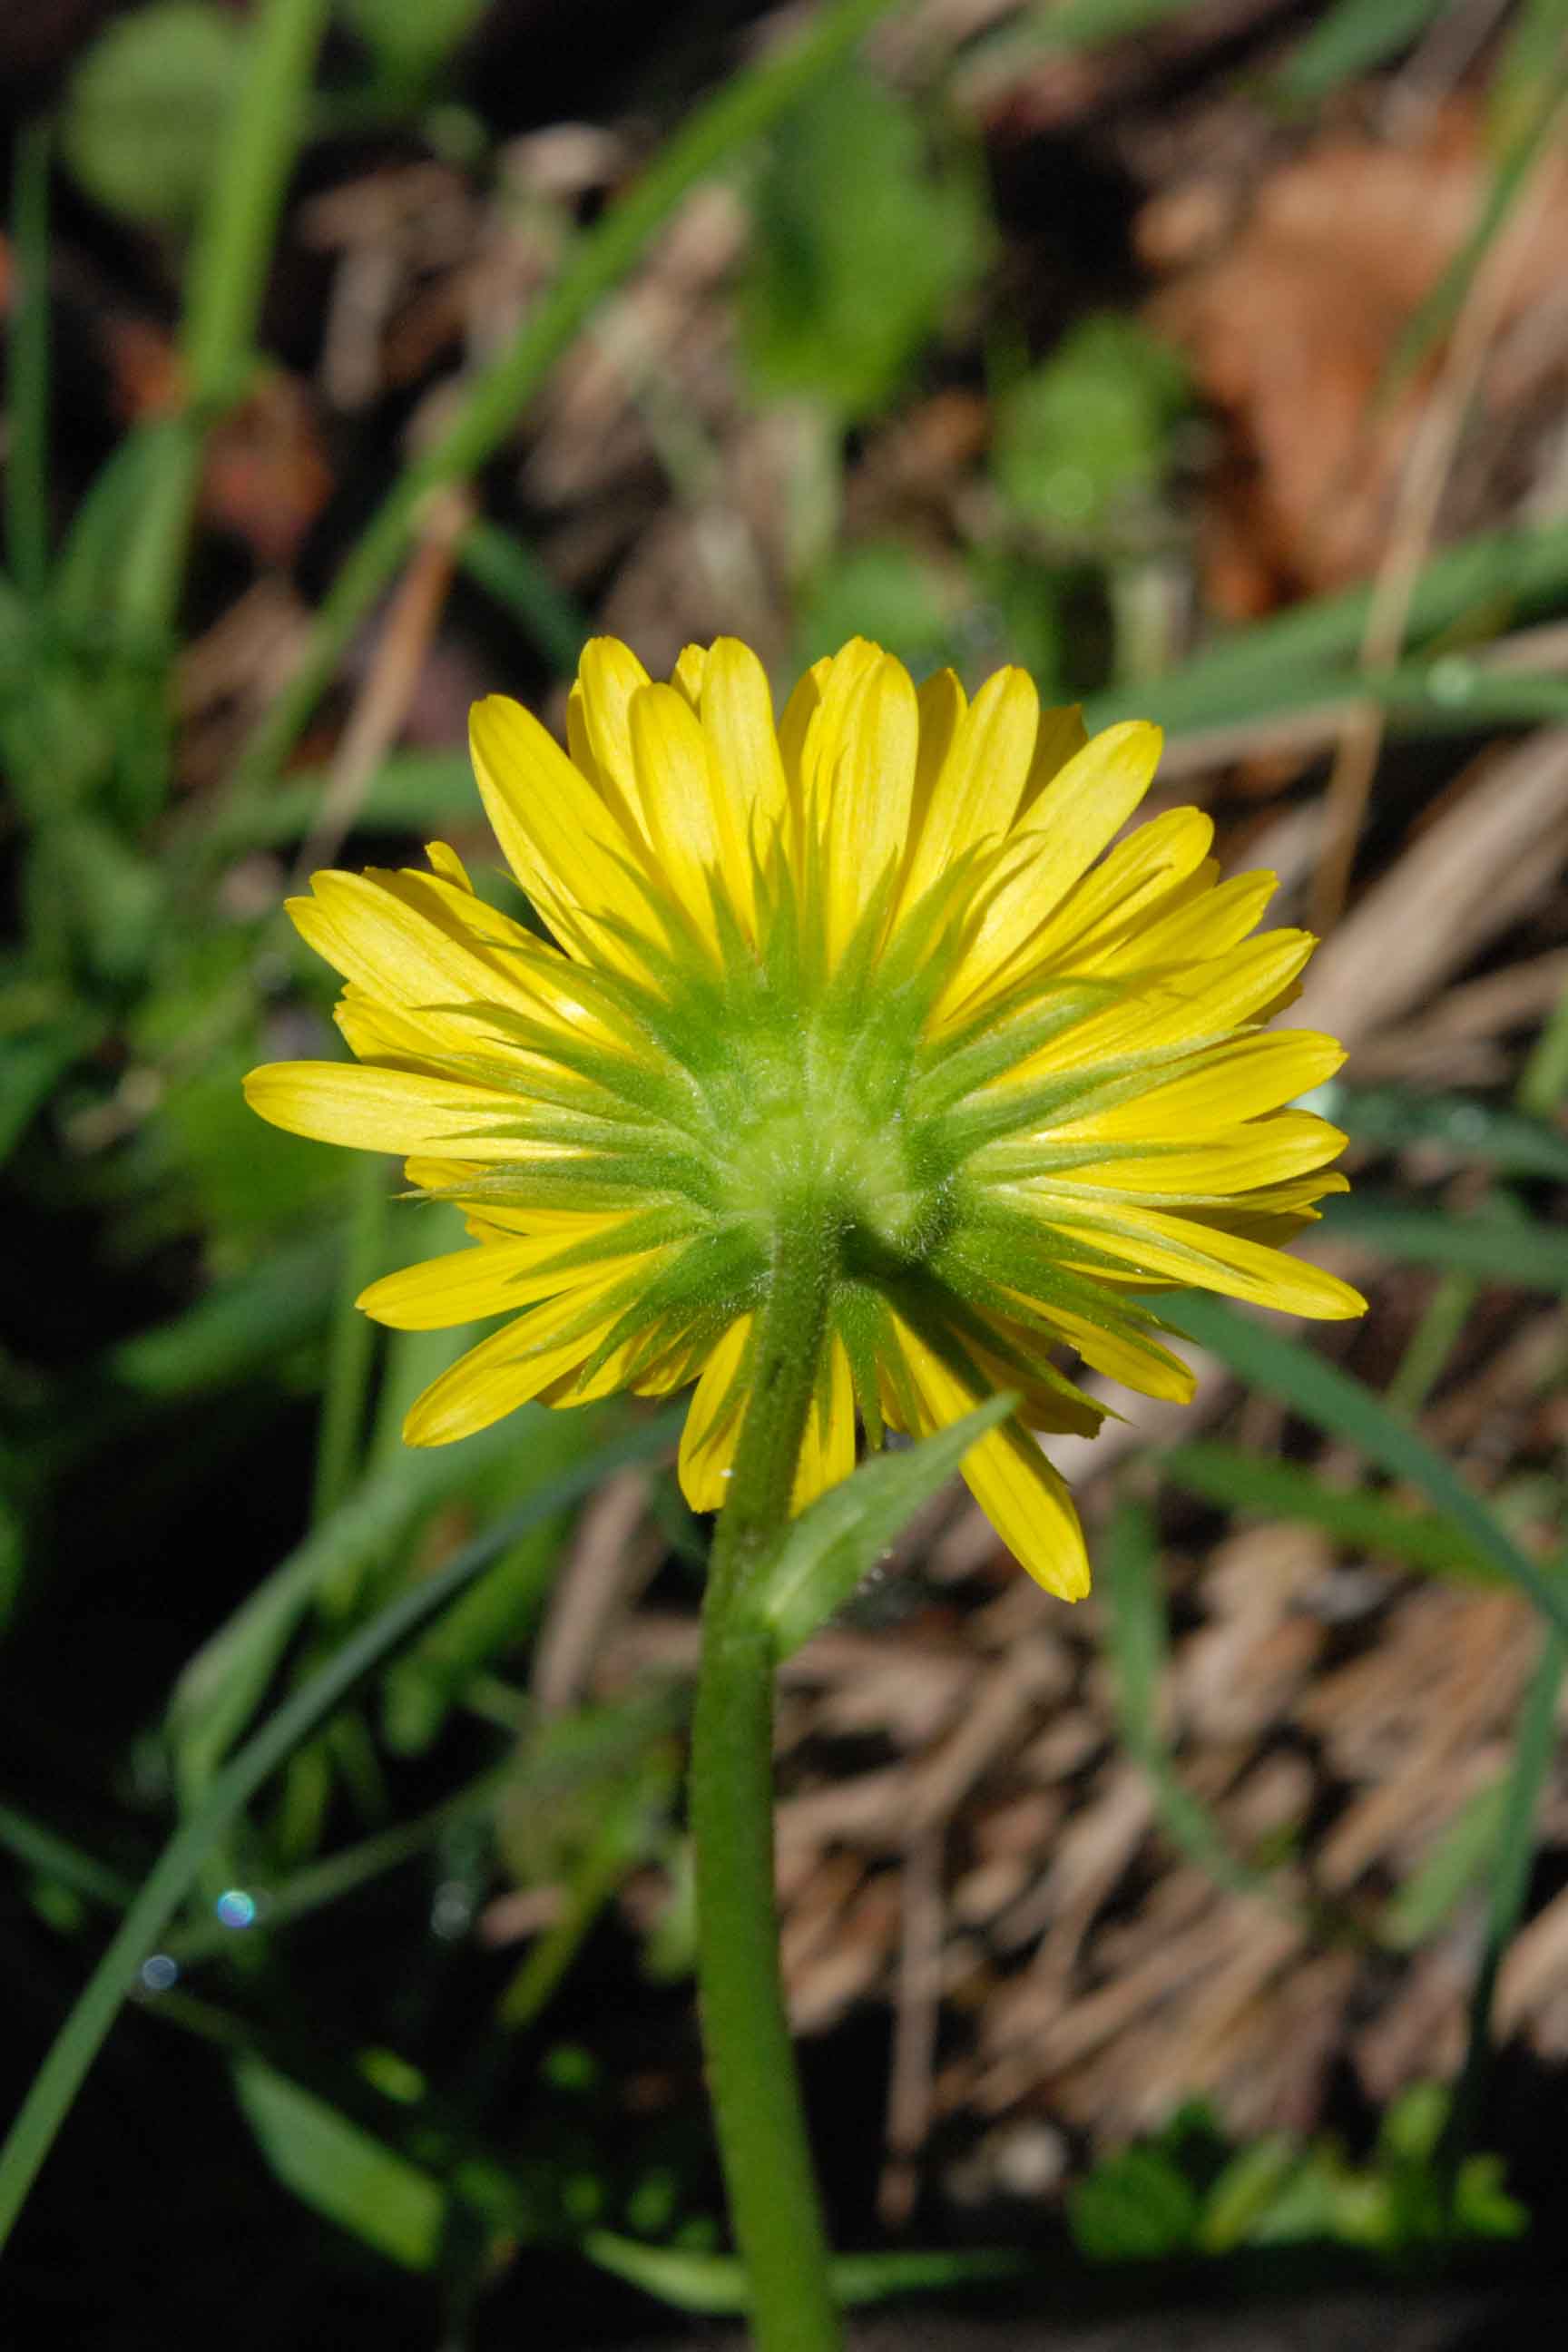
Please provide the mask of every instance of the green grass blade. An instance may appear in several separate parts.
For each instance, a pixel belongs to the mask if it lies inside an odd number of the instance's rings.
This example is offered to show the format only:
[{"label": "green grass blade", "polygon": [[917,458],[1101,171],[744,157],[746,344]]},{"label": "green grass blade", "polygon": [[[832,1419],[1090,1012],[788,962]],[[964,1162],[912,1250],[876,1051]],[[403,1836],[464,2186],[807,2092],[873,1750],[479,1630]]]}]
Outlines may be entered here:
[{"label": "green grass blade", "polygon": [[[608,2231],[592,2230],[582,2240],[582,2252],[599,2266],[680,2310],[716,2315],[744,2313],[750,2305],[745,2273],[738,2257],[644,2243]],[[870,2255],[834,2257],[830,2267],[837,2302],[846,2308],[919,2292],[932,2292],[1016,2277],[1030,2268],[1028,2256],[1012,2250],[907,2250]]]},{"label": "green grass blade", "polygon": [[1568,1584],[1523,1552],[1504,1528],[1446,1461],[1418,1433],[1395,1417],[1372,1391],[1294,1339],[1283,1337],[1216,1298],[1184,1292],[1160,1302],[1163,1319],[1215,1356],[1249,1385],[1279,1397],[1322,1430],[1343,1439],[1390,1474],[1415,1486],[1472,1546],[1520,1591],[1550,1622],[1568,1636]]},{"label": "green grass blade", "polygon": [[1485,1939],[1471,1992],[1466,2054],[1442,2138],[1437,2163],[1451,2200],[1473,2138],[1491,2064],[1493,2003],[1502,1962],[1523,1914],[1533,1858],[1536,1818],[1555,1751],[1558,1704],[1568,1663],[1568,1637],[1554,1624],[1545,1640],[1525,1703],[1504,1792],[1500,1829],[1494,1853],[1488,1897]]},{"label": "green grass blade", "polygon": [[[1275,618],[1231,631],[1168,678],[1139,683],[1134,694],[1117,691],[1089,698],[1084,707],[1085,724],[1092,730],[1128,717],[1149,717],[1176,734],[1321,702],[1365,688],[1355,667],[1370,611],[1371,591],[1360,589],[1307,602]],[[1483,535],[1437,554],[1423,568],[1413,591],[1405,638],[1413,644],[1481,618],[1489,636],[1509,620],[1554,612],[1568,583],[1568,524]]]},{"label": "green grass blade", "polygon": [[541,1518],[579,1499],[614,1466],[656,1455],[672,1443],[681,1416],[667,1413],[626,1434],[616,1444],[553,1480],[458,1554],[443,1570],[398,1594],[279,1707],[216,1777],[198,1808],[173,1836],[97,1966],[26,2095],[0,2151],[0,2245],[4,2244],[79,2089],[111,2027],[142,1960],[156,1945],[212,1853],[227,1838],[245,1806],[286,1759],[329,1719],[350,1695],[495,1557]]},{"label": "green grass blade", "polygon": [[1379,1924],[1379,1939],[1394,1950],[1412,1951],[1426,1941],[1452,1913],[1468,1890],[1482,1878],[1502,1839],[1509,1783],[1500,1779],[1474,1790],[1425,1858],[1385,1906]]},{"label": "green grass blade", "polygon": [[1324,1233],[1363,1242],[1381,1255],[1412,1263],[1472,1273],[1495,1281],[1552,1292],[1568,1291],[1568,1234],[1500,1211],[1458,1219],[1438,1211],[1405,1208],[1394,1200],[1363,1192],[1326,1202],[1321,1226]]},{"label": "green grass blade", "polygon": [[11,1806],[0,1804],[0,1844],[26,1866],[100,1904],[121,1909],[134,1897],[135,1887],[119,1874],[58,1833]]},{"label": "green grass blade", "polygon": [[1312,1094],[1309,1107],[1345,1129],[1354,1140],[1399,1149],[1420,1142],[1436,1143],[1465,1162],[1480,1162],[1501,1173],[1568,1181],[1568,1138],[1540,1118],[1464,1096],[1424,1092],[1412,1087],[1356,1086],[1331,1080]]},{"label": "green grass blade", "polygon": [[557,583],[529,542],[511,532],[481,519],[471,525],[458,544],[458,562],[467,574],[515,615],[558,675],[568,677],[574,676],[583,646],[592,633],[592,625],[570,594]]},{"label": "green grass blade", "polygon": [[1318,1527],[1338,1542],[1433,1573],[1495,1583],[1502,1580],[1497,1565],[1445,1516],[1410,1511],[1378,1495],[1326,1488],[1314,1471],[1292,1463],[1259,1457],[1220,1444],[1199,1442],[1173,1446],[1160,1455],[1161,1471],[1177,1485],[1214,1503],[1249,1516],[1289,1520]]},{"label": "green grass blade", "polygon": [[1161,1822],[1177,1847],[1220,1885],[1233,1894],[1279,1901],[1266,1874],[1250,1867],[1235,1853],[1209,1809],[1185,1788],[1175,1769],[1159,1723],[1160,1685],[1168,1657],[1168,1632],[1159,1578],[1160,1553],[1152,1517],[1144,1507],[1125,1498],[1119,1503],[1107,1530],[1103,1556],[1108,1609],[1107,1626],[1119,1726],[1123,1742],[1150,1781]]},{"label": "green grass blade", "polygon": [[1273,89],[1287,100],[1305,105],[1322,100],[1345,82],[1384,62],[1409,46],[1448,5],[1448,0],[1341,0],[1314,26],[1274,79]]}]

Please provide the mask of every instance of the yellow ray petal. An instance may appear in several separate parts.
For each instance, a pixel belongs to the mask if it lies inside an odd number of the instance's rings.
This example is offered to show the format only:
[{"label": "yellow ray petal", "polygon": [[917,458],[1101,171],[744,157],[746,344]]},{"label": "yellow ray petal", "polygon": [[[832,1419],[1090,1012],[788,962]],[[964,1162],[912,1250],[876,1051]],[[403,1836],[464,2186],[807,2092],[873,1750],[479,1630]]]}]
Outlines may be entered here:
[{"label": "yellow ray petal", "polygon": [[875,887],[901,862],[907,843],[919,737],[919,718],[914,688],[907,671],[890,656],[879,656],[868,667],[858,690],[845,709],[818,817],[826,852],[826,927],[830,959],[841,953]]},{"label": "yellow ray petal", "polygon": [[1031,812],[1046,786],[1085,748],[1089,740],[1083,724],[1079,704],[1045,708],[1039,715],[1031,763],[1018,811],[1020,818]]},{"label": "yellow ray petal", "polygon": [[[411,1445],[428,1446],[447,1444],[484,1428],[535,1397],[592,1355],[617,1319],[613,1314],[593,1320],[591,1313],[595,1286],[586,1285],[530,1309],[471,1349],[423,1391],[410,1409],[404,1424],[404,1440]],[[602,1292],[620,1281],[624,1268],[619,1265],[595,1286]]]},{"label": "yellow ray petal", "polygon": [[648,673],[635,654],[620,641],[602,635],[589,640],[582,651],[578,678],[568,703],[568,740],[573,760],[595,785],[619,824],[633,838],[648,839],[649,828],[633,751],[629,708],[635,697],[649,684]]},{"label": "yellow ray petal", "polygon": [[1283,1111],[1227,1131],[1216,1132],[1184,1149],[1127,1152],[1092,1164],[1078,1166],[1050,1179],[1054,1190],[1077,1194],[1080,1188],[1144,1195],[1209,1195],[1242,1192],[1300,1176],[1327,1164],[1342,1151],[1347,1139],[1342,1131],[1310,1113]]},{"label": "yellow ray petal", "polygon": [[802,1447],[792,1499],[792,1512],[798,1516],[817,1496],[852,1475],[856,1459],[856,1409],[850,1361],[841,1339],[836,1334],[829,1339]]},{"label": "yellow ray petal", "polygon": [[740,1377],[752,1335],[753,1317],[739,1317],[715,1345],[694,1391],[679,1449],[678,1470],[682,1492],[694,1511],[714,1511],[723,1505],[744,1411],[744,1392]]},{"label": "yellow ray petal", "polygon": [[799,683],[781,722],[781,751],[789,776],[794,754],[798,770],[801,805],[814,824],[822,830],[834,771],[842,747],[847,719],[871,672],[885,656],[868,639],[853,638],[826,662],[815,665],[807,677],[816,690],[812,696],[805,677]]},{"label": "yellow ray petal", "polygon": [[1189,1365],[1143,1333],[1124,1327],[1110,1331],[1052,1303],[1047,1310],[1087,1363],[1100,1372],[1141,1393],[1161,1400],[1184,1404],[1191,1402],[1196,1389],[1196,1375]]},{"label": "yellow ray petal", "polygon": [[1109,1211],[1085,1213],[1082,1203],[1066,1199],[1055,1204],[1045,1187],[1034,1204],[1059,1234],[1070,1241],[1075,1236],[1126,1263],[1139,1276],[1194,1285],[1281,1311],[1322,1319],[1342,1319],[1365,1312],[1365,1300],[1346,1283],[1306,1261],[1292,1258],[1223,1228],[1140,1205],[1118,1218]]},{"label": "yellow ray petal", "polygon": [[670,686],[651,684],[634,697],[630,710],[631,735],[639,788],[654,850],[668,886],[695,930],[711,940],[717,936],[712,894],[713,878],[722,879],[733,902],[750,904],[750,867],[742,854],[735,809],[715,791],[702,729],[686,700]]},{"label": "yellow ray petal", "polygon": [[1271,1031],[1247,1035],[1204,1051],[1178,1071],[1106,1109],[1079,1116],[1050,1129],[1052,1140],[1119,1142],[1148,1136],[1197,1138],[1272,1111],[1327,1081],[1343,1064],[1346,1051],[1332,1037],[1310,1031]]},{"label": "yellow ray petal", "polygon": [[605,801],[531,714],[508,698],[492,695],[474,706],[470,719],[470,742],[476,774],[488,814],[511,869],[551,928],[573,953],[624,970],[640,971],[641,960],[626,941],[590,919],[605,913],[646,932],[647,902],[623,867],[643,855],[642,846],[612,814]]},{"label": "yellow ray petal", "polygon": [[426,856],[434,872],[467,896],[474,896],[472,882],[462,861],[454,849],[443,842],[432,842],[426,845]]},{"label": "yellow ray petal", "polygon": [[710,647],[701,678],[700,718],[725,845],[725,872],[743,913],[750,912],[752,845],[764,850],[786,810],[787,790],[766,675],[754,653],[736,638],[721,637]]},{"label": "yellow ray petal", "polygon": [[519,1117],[518,1097],[418,1073],[347,1063],[270,1064],[250,1073],[243,1082],[247,1100],[262,1118],[289,1131],[355,1148],[399,1153],[433,1153],[498,1161],[570,1157],[560,1149],[491,1133],[500,1122]]},{"label": "yellow ray petal", "polygon": [[[392,1005],[415,1010],[488,1001],[509,1004],[527,1013],[549,1011],[525,983],[525,967],[463,940],[373,877],[324,870],[312,877],[313,896],[285,902],[300,937],[348,980]],[[438,1033],[452,1027],[437,1013],[435,1027]]]},{"label": "yellow ray petal", "polygon": [[1021,816],[1008,839],[1019,852],[1016,862],[991,898],[977,937],[943,992],[938,1017],[943,1021],[979,991],[1044,923],[1138,805],[1152,779],[1162,741],[1160,730],[1143,722],[1125,722],[1098,733],[1063,766]]},{"label": "yellow ray petal", "polygon": [[1125,1000],[1089,1015],[1008,1074],[1009,1087],[1172,1047],[1223,1042],[1227,1033],[1268,1009],[1305,966],[1315,942],[1310,934],[1280,929],[1249,941],[1212,962],[1134,985]]},{"label": "yellow ray petal", "polygon": [[681,694],[694,711],[700,711],[709,656],[709,649],[698,644],[689,644],[681,650],[668,682]]},{"label": "yellow ray petal", "polygon": [[1167,911],[1152,909],[1149,920],[1131,923],[1120,944],[1108,948],[1096,968],[1110,972],[1131,971],[1217,956],[1240,944],[1256,929],[1277,888],[1277,876],[1260,869],[1196,892]]},{"label": "yellow ray petal", "polygon": [[950,667],[933,674],[917,688],[919,744],[910,814],[910,838],[918,845],[935,789],[948,758],[953,738],[969,705],[961,681]]},{"label": "yellow ray petal", "polygon": [[1213,821],[1202,811],[1185,807],[1164,812],[1117,844],[1064,899],[1050,920],[1026,940],[1009,970],[1036,965],[1074,972],[1092,972],[1114,961],[1115,950],[1137,934],[1139,924],[1155,919],[1176,894],[1183,894],[1204,867],[1213,838]]},{"label": "yellow ray petal", "polygon": [[[904,907],[912,906],[955,858],[973,845],[1005,833],[1012,824],[1030,770],[1039,717],[1038,696],[1031,679],[1019,668],[996,671],[952,726],[948,751],[921,811],[918,833],[900,897]],[[925,754],[927,736],[926,711],[921,709],[921,751]]]},{"label": "yellow ray petal", "polygon": [[[579,1234],[549,1233],[521,1239],[495,1241],[446,1254],[399,1271],[371,1285],[354,1302],[362,1311],[393,1328],[421,1330],[443,1328],[503,1312],[515,1311],[553,1295],[577,1288],[616,1261],[612,1246],[590,1261],[578,1261],[563,1269],[559,1261],[578,1241],[595,1236],[608,1244],[613,1234],[630,1222],[629,1215],[605,1214],[578,1217]],[[634,1267],[637,1258],[626,1254],[617,1260],[622,1271]]]},{"label": "yellow ray petal", "polygon": [[[978,1441],[963,1458],[962,1475],[999,1535],[1031,1576],[1058,1598],[1070,1601],[1083,1597],[1089,1588],[1089,1570],[1080,1526],[1067,1486],[1028,1433],[1010,1420]],[[924,1434],[949,1425],[983,1401],[900,1318],[893,1318],[897,1339],[919,1401]]]}]

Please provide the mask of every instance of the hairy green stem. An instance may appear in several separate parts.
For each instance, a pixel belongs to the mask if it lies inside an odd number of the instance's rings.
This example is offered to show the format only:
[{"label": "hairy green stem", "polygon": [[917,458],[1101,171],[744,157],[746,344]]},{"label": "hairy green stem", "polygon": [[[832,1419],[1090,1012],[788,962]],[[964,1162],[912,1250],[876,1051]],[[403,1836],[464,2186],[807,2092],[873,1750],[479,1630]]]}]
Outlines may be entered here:
[{"label": "hairy green stem", "polygon": [[805,1209],[779,1237],[761,1318],[752,1384],[710,1570],[692,1741],[690,1817],[696,1856],[699,1982],[705,2049],[734,2231],[749,2272],[753,2335],[761,2352],[835,2352],[843,2342],[780,1980],[774,1869],[772,1749],[776,1646],[758,1604],[766,1571],[785,1531],[830,1301],[837,1222],[826,1209]]}]

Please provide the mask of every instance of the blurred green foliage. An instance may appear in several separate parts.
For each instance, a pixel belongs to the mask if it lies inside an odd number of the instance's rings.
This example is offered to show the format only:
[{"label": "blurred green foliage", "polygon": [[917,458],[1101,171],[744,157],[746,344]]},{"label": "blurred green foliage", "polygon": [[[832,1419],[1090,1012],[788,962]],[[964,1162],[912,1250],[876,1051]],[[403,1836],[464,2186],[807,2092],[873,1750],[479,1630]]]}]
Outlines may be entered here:
[{"label": "blurred green foliage", "polygon": [[1240,2249],[1311,2243],[1360,2248],[1393,2260],[1451,2242],[1515,2240],[1529,2227],[1526,2210],[1505,2191],[1500,2159],[1482,2153],[1467,2158],[1450,2195],[1439,2159],[1448,2097],[1439,2084],[1417,2083],[1402,2093],[1388,2108],[1369,2161],[1356,2165],[1331,2137],[1310,2140],[1282,2132],[1240,2146],[1223,2132],[1210,2110],[1199,2102],[1184,2106],[1160,2134],[1100,2160],[1068,2193],[1069,2223],[1079,2250],[1094,2262],[1165,2261],[1183,2256],[1223,2257]]},{"label": "blurred green foliage", "polygon": [[1172,428],[1191,403],[1185,371],[1176,353],[1132,319],[1100,312],[1072,328],[1047,362],[1006,388],[998,399],[992,464],[998,490],[1021,517],[1072,539],[1101,536],[1117,513],[1155,491],[1166,468]]},{"label": "blurred green foliage", "polygon": [[227,11],[199,0],[157,0],[110,22],[87,50],[70,78],[61,121],[62,151],[85,192],[109,209],[134,222],[182,229],[193,222],[213,179],[247,63],[248,46],[245,23]]},{"label": "blurred green foliage", "polygon": [[760,398],[804,397],[823,403],[846,423],[857,422],[891,401],[958,290],[972,287],[988,247],[984,210],[970,160],[933,153],[933,128],[910,104],[864,72],[846,69],[826,80],[773,131],[758,186],[752,243],[739,300],[742,351]]}]

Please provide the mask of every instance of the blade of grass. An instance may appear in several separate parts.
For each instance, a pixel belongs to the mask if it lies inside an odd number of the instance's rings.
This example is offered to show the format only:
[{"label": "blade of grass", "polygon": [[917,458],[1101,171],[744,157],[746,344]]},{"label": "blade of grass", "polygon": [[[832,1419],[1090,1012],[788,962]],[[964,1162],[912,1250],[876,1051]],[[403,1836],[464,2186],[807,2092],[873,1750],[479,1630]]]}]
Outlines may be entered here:
[{"label": "blade of grass", "polygon": [[1343,1128],[1354,1139],[1398,1149],[1418,1142],[1435,1142],[1468,1162],[1481,1162],[1500,1173],[1568,1180],[1568,1138],[1550,1125],[1551,1105],[1538,1112],[1506,1109],[1470,1097],[1422,1092],[1413,1087],[1355,1086],[1331,1080],[1311,1096],[1310,1107]]},{"label": "blade of grass", "polygon": [[[647,2244],[599,2228],[585,2233],[580,2249],[592,2262],[679,2309],[711,2315],[741,2314],[749,2307],[744,2267],[737,2256],[700,2252],[679,2247]],[[924,2291],[931,2292],[1020,2276],[1031,2267],[1028,2255],[1010,2249],[997,2250],[904,2250],[883,2253],[833,2258],[831,2274],[837,2299],[845,2307]]]},{"label": "blade of grass", "polygon": [[326,1721],[351,1694],[504,1548],[543,1517],[577,1500],[613,1467],[665,1451],[673,1441],[682,1414],[667,1413],[626,1433],[599,1454],[557,1477],[460,1551],[444,1569],[396,1595],[275,1713],[214,1779],[198,1807],[173,1836],[101,1958],[39,2071],[0,2149],[0,2246],[5,2242],[84,2077],[106,2038],[143,1958],[157,1943],[210,1854],[227,1837],[246,1805],[291,1753]]},{"label": "blade of grass", "polygon": [[68,1840],[10,1805],[0,1805],[0,1843],[23,1864],[96,1902],[121,1909],[134,1898],[134,1885]]},{"label": "blade of grass", "polygon": [[1472,1273],[1491,1280],[1554,1292],[1568,1290],[1568,1234],[1498,1212],[1458,1219],[1439,1211],[1405,1208],[1386,1198],[1363,1192],[1326,1202],[1321,1224],[1323,1233],[1363,1242],[1381,1255],[1405,1261]]},{"label": "blade of grass", "polygon": [[1168,1657],[1168,1635],[1159,1579],[1159,1549],[1152,1516],[1143,1505],[1123,1498],[1117,1505],[1105,1537],[1104,1561],[1110,1602],[1108,1630],[1119,1725],[1122,1742],[1149,1780],[1161,1822],[1177,1847],[1220,1885],[1234,1894],[1277,1903],[1282,1900],[1265,1873],[1251,1868],[1236,1854],[1207,1807],[1187,1790],[1177,1774],[1159,1723],[1159,1689]]},{"label": "blade of grass", "polygon": [[305,723],[356,625],[398,569],[421,510],[433,493],[467,480],[496,453],[548,372],[601,299],[618,285],[682,196],[737,150],[755,140],[857,44],[892,0],[836,0],[798,41],[732,78],[667,143],[658,157],[582,240],[566,269],[504,351],[471,381],[446,430],[405,467],[345,560],[316,618],[300,666],[244,747],[233,788],[238,801],[268,784]]},{"label": "blade of grass", "polygon": [[161,435],[164,459],[147,488],[136,527],[122,552],[118,601],[119,622],[134,642],[164,646],[174,623],[184,567],[206,428],[247,389],[279,212],[305,124],[310,85],[329,12],[329,0],[265,0],[253,16],[247,68],[224,143],[221,165],[195,236],[185,285],[179,351],[184,373],[184,406],[180,416],[151,429]]},{"label": "blade of grass", "polygon": [[1385,1398],[1392,1410],[1412,1421],[1418,1419],[1454,1352],[1480,1288],[1473,1276],[1451,1270],[1444,1273],[1427,1298],[1419,1319],[1386,1387]]},{"label": "blade of grass", "polygon": [[240,1932],[215,1918],[202,1918],[163,1938],[163,1948],[185,1965],[234,1948],[237,1931],[251,1939],[268,1935],[317,1911],[416,1857],[459,1823],[490,1808],[510,1779],[510,1766],[485,1771],[450,1796],[414,1819],[380,1831],[296,1872],[270,1890],[253,1927]]},{"label": "blade of grass", "polygon": [[1310,30],[1274,77],[1272,88],[1286,100],[1305,105],[1321,100],[1344,83],[1393,58],[1414,42],[1430,22],[1447,8],[1450,0],[1341,0]]},{"label": "blade of grass", "polygon": [[1502,1960],[1522,1918],[1533,1859],[1536,1819],[1555,1750],[1558,1705],[1568,1661],[1568,1636],[1554,1624],[1547,1634],[1526,1700],[1502,1801],[1502,1813],[1489,1889],[1484,1944],[1471,1991],[1466,2053],[1438,2149],[1437,2167],[1451,2210],[1461,2168],[1473,2141],[1492,2061],[1492,2012]]},{"label": "blade of grass", "polygon": [[16,139],[13,178],[12,243],[16,271],[9,326],[6,388],[5,539],[8,562],[22,595],[36,608],[43,598],[49,571],[49,520],[47,478],[49,394],[48,184],[50,139],[47,123],[41,119],[24,124]]},{"label": "blade of grass", "polygon": [[[1175,734],[1331,699],[1366,685],[1352,667],[1366,630],[1372,592],[1356,590],[1310,601],[1272,619],[1231,631],[1169,677],[1139,684],[1134,702],[1120,692],[1093,696],[1084,705],[1085,724],[1092,730],[1129,716],[1148,716]],[[1511,618],[1555,611],[1568,581],[1568,525],[1555,524],[1538,530],[1482,535],[1432,557],[1418,576],[1411,598],[1405,636],[1415,642],[1481,620],[1489,636]]]},{"label": "blade of grass", "polygon": [[1280,1336],[1216,1298],[1186,1293],[1162,1299],[1161,1317],[1224,1362],[1247,1384],[1281,1398],[1317,1426],[1347,1441],[1365,1457],[1423,1492],[1440,1513],[1525,1596],[1551,1624],[1568,1636],[1568,1582],[1527,1555],[1447,1461],[1415,1430],[1395,1416],[1373,1391],[1293,1339]]},{"label": "blade of grass", "polygon": [[333,1305],[326,1380],[319,1429],[311,1519],[318,1524],[338,1507],[354,1484],[377,1342],[377,1327],[356,1307],[356,1299],[384,1269],[391,1190],[387,1162],[379,1154],[366,1154],[353,1172],[353,1199],[349,1238]]},{"label": "blade of grass", "polygon": [[1436,1514],[1414,1512],[1370,1492],[1342,1492],[1324,1486],[1314,1471],[1292,1463],[1262,1458],[1218,1443],[1196,1442],[1172,1446],[1158,1456],[1162,1475],[1205,1499],[1248,1516],[1284,1519],[1319,1527],[1336,1541],[1434,1573],[1490,1582],[1500,1581],[1498,1569],[1451,1520]]},{"label": "blade of grass", "polygon": [[481,519],[469,526],[458,549],[459,565],[466,573],[515,615],[560,676],[574,676],[583,646],[593,631],[590,623],[569,593],[558,585],[530,544],[517,535]]}]

